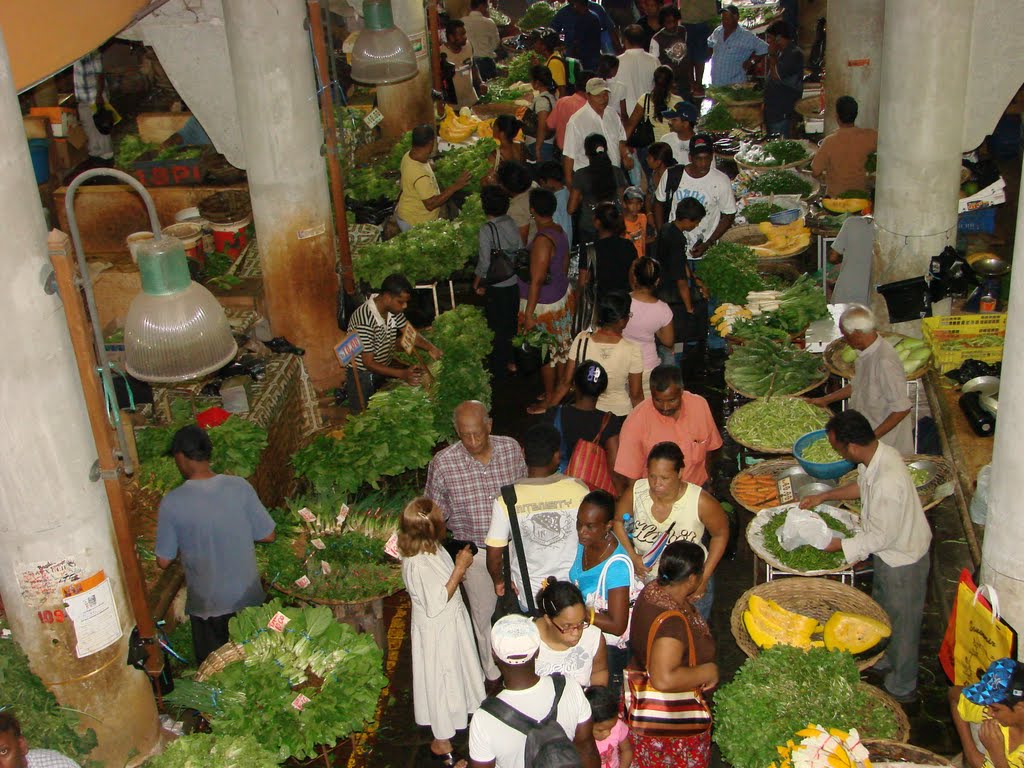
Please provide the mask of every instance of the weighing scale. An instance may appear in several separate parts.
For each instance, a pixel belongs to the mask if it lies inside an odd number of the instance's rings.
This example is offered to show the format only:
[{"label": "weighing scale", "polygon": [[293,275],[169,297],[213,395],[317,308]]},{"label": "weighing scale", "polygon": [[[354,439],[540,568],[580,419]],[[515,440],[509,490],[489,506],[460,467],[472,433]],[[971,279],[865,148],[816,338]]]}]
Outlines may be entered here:
[{"label": "weighing scale", "polygon": [[963,308],[969,312],[994,312],[998,311],[1000,303],[999,299],[1001,278],[1010,272],[1011,264],[1001,257],[991,252],[978,252],[967,255],[965,260],[974,273],[981,279],[980,283],[970,295]]}]

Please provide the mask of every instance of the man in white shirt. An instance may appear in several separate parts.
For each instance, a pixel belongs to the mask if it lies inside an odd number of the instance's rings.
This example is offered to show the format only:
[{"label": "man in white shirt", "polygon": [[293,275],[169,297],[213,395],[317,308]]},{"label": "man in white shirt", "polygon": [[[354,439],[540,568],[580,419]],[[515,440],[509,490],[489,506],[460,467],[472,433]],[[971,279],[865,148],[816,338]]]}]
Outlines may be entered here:
[{"label": "man in white shirt", "polygon": [[601,78],[593,78],[588,81],[586,88],[587,104],[578,110],[569,120],[566,127],[563,151],[564,156],[563,160],[566,182],[571,187],[572,170],[587,167],[590,163],[584,151],[584,143],[587,136],[595,133],[602,134],[606,139],[612,164],[628,170],[632,169],[632,162],[626,142],[624,126],[618,114],[608,107],[610,87],[607,81]]},{"label": "man in white shirt", "polygon": [[823,397],[810,400],[815,404],[826,406],[849,397],[849,406],[863,414],[871,425],[877,438],[904,456],[912,455],[915,451],[912,419],[908,418],[912,405],[907,393],[906,377],[900,358],[889,342],[878,333],[873,313],[864,305],[854,304],[843,313],[838,324],[847,343],[858,352],[853,380],[844,387]]},{"label": "man in white shirt", "polygon": [[672,109],[662,112],[662,117],[668,120],[669,130],[661,140],[671,148],[675,159],[679,165],[685,166],[689,163],[690,155],[690,143],[695,134],[694,127],[698,118],[697,108],[691,103],[686,101],[681,101]]},{"label": "man in white shirt", "polygon": [[496,23],[488,16],[488,0],[470,0],[470,13],[462,19],[465,25],[469,43],[476,56],[483,58],[493,59],[496,55],[497,51],[501,44],[499,32]]},{"label": "man in white shirt", "polygon": [[856,563],[874,554],[873,597],[891,618],[892,634],[884,658],[871,669],[885,676],[884,686],[887,693],[901,703],[909,703],[917,699],[918,651],[930,561],[929,551],[932,535],[913,481],[901,455],[894,449],[878,441],[868,419],[856,410],[848,409],[829,420],[826,430],[830,444],[844,458],[859,465],[858,480],[826,492],[807,497],[800,504],[801,508],[810,509],[826,501],[861,498],[860,531],[848,538],[833,537],[824,550],[830,552],[842,550],[848,562]]},{"label": "man in white shirt", "polygon": [[714,148],[712,138],[706,134],[697,134],[690,140],[689,163],[684,166],[674,166],[664,173],[656,191],[655,220],[659,233],[666,221],[675,220],[675,206],[683,199],[689,197],[695,198],[704,206],[706,213],[698,228],[691,233],[687,240],[695,243],[690,252],[690,259],[700,259],[709,246],[717,242],[732,224],[736,213],[736,205],[730,180],[724,173],[714,168]]},{"label": "man in white shirt", "polygon": [[575,680],[561,676],[537,676],[535,664],[541,641],[537,626],[526,616],[509,615],[496,622],[491,631],[493,653],[503,676],[505,688],[497,696],[485,700],[470,722],[469,749],[472,768],[523,768],[527,765],[525,753],[528,725],[522,721],[522,715],[537,723],[553,714],[566,737],[566,742],[561,745],[570,758],[573,747],[583,768],[599,768],[600,758],[593,735],[590,705],[580,686]]},{"label": "man in white shirt", "polygon": [[659,66],[659,59],[645,50],[646,39],[643,30],[639,25],[632,24],[623,29],[623,39],[627,48],[618,56],[619,67],[616,79],[625,86],[625,99],[628,111],[647,93],[652,90],[654,70]]}]

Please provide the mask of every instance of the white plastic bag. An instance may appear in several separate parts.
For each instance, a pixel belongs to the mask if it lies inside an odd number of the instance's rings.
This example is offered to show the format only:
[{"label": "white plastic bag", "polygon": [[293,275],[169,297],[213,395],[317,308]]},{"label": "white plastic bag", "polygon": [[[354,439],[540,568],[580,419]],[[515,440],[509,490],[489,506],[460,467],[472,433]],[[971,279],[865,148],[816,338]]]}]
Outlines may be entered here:
[{"label": "white plastic bag", "polygon": [[842,536],[837,532],[831,530],[823,519],[815,511],[796,508],[789,511],[783,525],[777,532],[779,542],[786,551],[791,551],[803,545],[809,545],[818,549],[824,549],[835,536]]}]

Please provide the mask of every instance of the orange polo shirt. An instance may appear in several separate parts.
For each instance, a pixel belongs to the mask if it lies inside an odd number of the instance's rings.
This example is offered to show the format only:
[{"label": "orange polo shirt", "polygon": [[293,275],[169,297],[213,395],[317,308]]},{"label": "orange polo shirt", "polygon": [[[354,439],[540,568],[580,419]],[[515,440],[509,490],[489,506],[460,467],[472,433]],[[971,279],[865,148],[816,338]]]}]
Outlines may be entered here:
[{"label": "orange polo shirt", "polygon": [[702,486],[710,479],[705,468],[706,454],[719,448],[723,442],[706,401],[702,396],[683,391],[681,410],[676,417],[665,417],[657,411],[651,399],[645,400],[632,411],[623,424],[619,437],[619,449],[614,470],[633,481],[646,475],[647,456],[654,445],[660,442],[675,442],[682,450],[684,457],[683,480]]}]

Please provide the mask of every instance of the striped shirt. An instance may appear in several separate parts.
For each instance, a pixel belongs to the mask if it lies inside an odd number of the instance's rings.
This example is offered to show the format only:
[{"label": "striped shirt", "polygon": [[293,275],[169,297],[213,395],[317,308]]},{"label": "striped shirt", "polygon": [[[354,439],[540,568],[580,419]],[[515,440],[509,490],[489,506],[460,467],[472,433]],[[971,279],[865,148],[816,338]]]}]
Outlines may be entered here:
[{"label": "striped shirt", "polygon": [[[390,313],[385,321],[373,300],[380,294],[372,294],[369,299],[352,314],[348,326],[349,332],[357,332],[364,352],[372,354],[376,362],[382,365],[389,366],[393,361],[396,343],[399,333],[407,323],[404,313]],[[361,355],[356,355],[355,360],[358,370],[368,370]]]},{"label": "striped shirt", "polygon": [[79,764],[61,753],[47,749],[31,749],[26,754],[26,762],[27,768],[80,768]]},{"label": "striped shirt", "polygon": [[74,63],[73,68],[73,80],[76,99],[82,103],[93,104],[97,102],[98,88],[98,77],[103,74],[102,55],[98,50],[94,50]]}]

